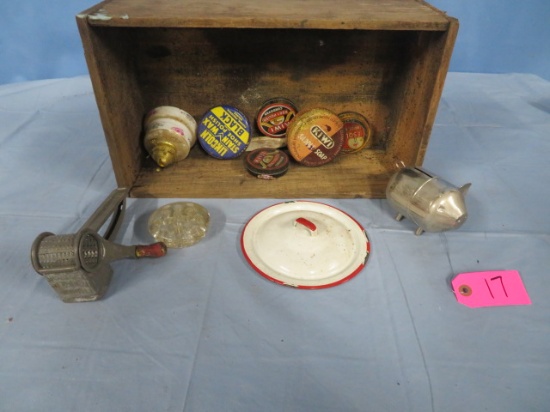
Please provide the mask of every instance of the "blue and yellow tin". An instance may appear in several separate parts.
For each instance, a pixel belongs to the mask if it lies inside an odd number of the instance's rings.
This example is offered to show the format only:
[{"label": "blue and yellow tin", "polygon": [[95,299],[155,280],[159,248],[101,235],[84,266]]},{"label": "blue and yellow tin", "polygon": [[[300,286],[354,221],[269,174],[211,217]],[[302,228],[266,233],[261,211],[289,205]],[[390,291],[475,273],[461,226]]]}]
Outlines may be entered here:
[{"label": "blue and yellow tin", "polygon": [[249,122],[245,115],[238,109],[234,107],[226,105],[221,105],[211,108],[203,117],[198,126],[198,140],[202,148],[211,156],[218,159],[233,159],[245,152],[250,142],[251,134],[251,127]]}]

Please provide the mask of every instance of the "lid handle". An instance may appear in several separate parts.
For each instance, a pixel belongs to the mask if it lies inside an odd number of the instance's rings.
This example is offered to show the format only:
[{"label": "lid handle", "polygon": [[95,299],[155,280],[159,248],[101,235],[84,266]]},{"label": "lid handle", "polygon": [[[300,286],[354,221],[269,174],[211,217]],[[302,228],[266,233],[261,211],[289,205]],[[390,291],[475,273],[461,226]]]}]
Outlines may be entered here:
[{"label": "lid handle", "polygon": [[294,226],[297,227],[297,225],[300,225],[306,228],[309,232],[311,236],[316,236],[317,234],[317,228],[315,224],[306,218],[300,217],[301,218],[297,218],[294,222]]}]

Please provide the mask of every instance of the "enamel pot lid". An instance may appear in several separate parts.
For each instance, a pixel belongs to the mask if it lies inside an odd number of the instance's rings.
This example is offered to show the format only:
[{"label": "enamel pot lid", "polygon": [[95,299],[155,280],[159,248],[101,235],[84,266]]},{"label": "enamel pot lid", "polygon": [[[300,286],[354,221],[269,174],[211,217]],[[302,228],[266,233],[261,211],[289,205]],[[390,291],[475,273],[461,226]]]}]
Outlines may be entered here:
[{"label": "enamel pot lid", "polygon": [[276,283],[299,288],[310,289],[326,288],[338,285],[352,278],[362,270],[370,253],[370,244],[366,233],[362,226],[348,214],[334,207],[322,203],[306,201],[292,201],[274,205],[262,210],[250,219],[242,232],[241,245],[244,256],[249,263],[259,274]]}]

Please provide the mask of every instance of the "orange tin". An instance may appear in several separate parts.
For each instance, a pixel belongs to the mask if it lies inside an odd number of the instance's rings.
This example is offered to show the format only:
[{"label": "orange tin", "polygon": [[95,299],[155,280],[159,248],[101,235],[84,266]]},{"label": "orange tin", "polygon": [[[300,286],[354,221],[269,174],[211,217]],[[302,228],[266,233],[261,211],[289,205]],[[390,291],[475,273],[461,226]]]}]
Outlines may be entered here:
[{"label": "orange tin", "polygon": [[334,113],[329,110],[322,108],[317,108],[298,113],[289,125],[287,132],[287,143],[290,154],[296,161],[306,166],[321,166],[331,161],[338,155],[342,148],[344,139],[344,124],[340,118]]}]

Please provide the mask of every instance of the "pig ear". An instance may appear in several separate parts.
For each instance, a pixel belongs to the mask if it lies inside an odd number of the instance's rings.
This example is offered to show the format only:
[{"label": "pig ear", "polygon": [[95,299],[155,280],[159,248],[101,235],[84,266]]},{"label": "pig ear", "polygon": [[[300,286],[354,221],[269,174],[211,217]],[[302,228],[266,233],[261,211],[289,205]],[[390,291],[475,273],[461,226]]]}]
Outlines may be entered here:
[{"label": "pig ear", "polygon": [[458,189],[462,194],[463,196],[467,196],[466,195],[468,191],[471,186],[471,183],[466,183],[468,184],[465,184],[461,187]]}]

